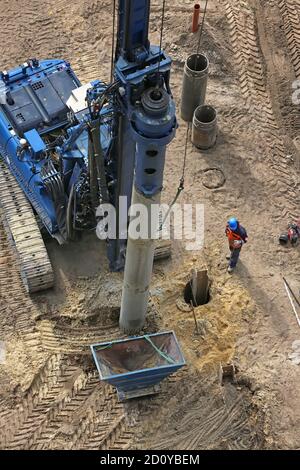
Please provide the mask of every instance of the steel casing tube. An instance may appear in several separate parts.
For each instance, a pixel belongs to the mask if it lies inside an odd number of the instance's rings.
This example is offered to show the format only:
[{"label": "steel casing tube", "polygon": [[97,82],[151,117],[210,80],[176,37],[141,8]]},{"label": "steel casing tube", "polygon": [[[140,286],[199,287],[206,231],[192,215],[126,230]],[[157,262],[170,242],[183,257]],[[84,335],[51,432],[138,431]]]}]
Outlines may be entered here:
[{"label": "steel casing tube", "polygon": [[193,144],[199,149],[206,150],[212,147],[216,143],[218,130],[217,123],[217,115],[216,110],[211,106],[207,105],[203,105],[196,108],[193,118],[192,131],[192,135],[191,139]]},{"label": "steel casing tube", "polygon": [[194,112],[197,107],[205,103],[209,64],[208,58],[202,54],[192,54],[187,59],[185,63],[181,99],[181,117],[187,122],[192,122]]}]

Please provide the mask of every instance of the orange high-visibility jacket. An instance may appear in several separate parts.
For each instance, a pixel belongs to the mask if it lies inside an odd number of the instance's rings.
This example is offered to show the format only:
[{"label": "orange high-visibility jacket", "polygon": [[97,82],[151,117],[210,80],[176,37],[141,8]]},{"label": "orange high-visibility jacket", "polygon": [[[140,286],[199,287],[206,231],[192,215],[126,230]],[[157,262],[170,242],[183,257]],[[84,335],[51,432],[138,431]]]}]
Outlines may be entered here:
[{"label": "orange high-visibility jacket", "polygon": [[[235,248],[235,241],[242,241],[246,242],[247,240],[247,234],[245,230],[245,229],[240,226],[237,227],[240,229],[241,229],[242,234],[240,234],[230,229],[229,225],[227,225],[225,231],[227,238],[228,238],[230,247]],[[243,235],[244,233],[244,237]]]}]

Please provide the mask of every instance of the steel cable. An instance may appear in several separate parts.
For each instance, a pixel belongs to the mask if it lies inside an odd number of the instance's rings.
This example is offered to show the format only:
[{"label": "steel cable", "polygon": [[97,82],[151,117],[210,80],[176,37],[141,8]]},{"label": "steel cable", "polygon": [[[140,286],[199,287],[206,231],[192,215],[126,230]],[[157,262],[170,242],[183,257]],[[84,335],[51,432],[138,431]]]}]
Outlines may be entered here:
[{"label": "steel cable", "polygon": [[115,18],[116,4],[116,0],[114,0],[113,3],[113,24],[112,37],[112,41],[111,60],[111,71],[110,80],[112,83],[113,77],[114,62],[115,56],[114,58],[115,52]]},{"label": "steel cable", "polygon": [[162,12],[162,16],[160,32],[160,36],[159,53],[158,65],[157,74],[157,83],[159,80],[159,75],[161,58],[162,44],[163,38],[164,24],[165,14],[165,10],[166,0],[163,0]]}]

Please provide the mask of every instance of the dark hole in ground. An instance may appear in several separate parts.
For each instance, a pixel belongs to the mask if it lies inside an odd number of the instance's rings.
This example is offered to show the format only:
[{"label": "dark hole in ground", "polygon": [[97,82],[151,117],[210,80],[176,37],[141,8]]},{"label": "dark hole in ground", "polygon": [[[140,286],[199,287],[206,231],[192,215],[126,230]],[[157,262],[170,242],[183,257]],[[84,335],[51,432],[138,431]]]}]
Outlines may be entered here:
[{"label": "dark hole in ground", "polygon": [[186,285],[184,291],[184,299],[186,303],[190,305],[192,303],[194,307],[207,304],[210,300],[209,279],[207,275],[207,271],[201,271],[196,273],[192,277],[190,281]]}]

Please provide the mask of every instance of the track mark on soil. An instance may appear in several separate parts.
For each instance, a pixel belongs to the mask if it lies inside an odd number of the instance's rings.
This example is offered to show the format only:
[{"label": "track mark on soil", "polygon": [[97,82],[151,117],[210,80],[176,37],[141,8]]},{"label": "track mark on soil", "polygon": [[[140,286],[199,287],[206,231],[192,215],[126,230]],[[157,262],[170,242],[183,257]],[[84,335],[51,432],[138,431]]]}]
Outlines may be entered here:
[{"label": "track mark on soil", "polygon": [[[68,357],[58,354],[51,356],[32,384],[22,402],[13,410],[0,411],[0,447],[4,449],[34,449],[39,450],[51,448],[116,449],[124,449],[130,446],[132,434],[126,423],[123,405],[119,403],[115,392],[111,387],[101,384],[96,372],[84,372],[81,367],[70,364]],[[73,439],[70,445],[70,435]]]},{"label": "track mark on soil", "polygon": [[90,354],[89,346],[94,343],[114,339],[120,338],[120,332],[118,326],[114,324],[101,326],[101,325],[92,327],[90,326],[81,326],[75,327],[59,324],[47,320],[43,320],[37,323],[37,328],[40,333],[43,346],[46,350],[55,353],[59,352],[68,354],[75,353],[83,353]]},{"label": "track mark on soil", "polygon": [[[245,399],[244,393],[238,393],[233,385],[229,393],[225,388],[223,389],[224,397],[223,403],[217,401],[215,396],[212,400],[207,401],[207,397],[203,397],[200,392],[198,399],[196,400],[187,393],[186,399],[170,419],[170,429],[161,433],[157,439],[156,435],[150,447],[161,450],[170,449],[181,449],[185,450],[206,449],[215,448],[216,443],[222,444],[222,448],[241,450],[244,449],[255,448],[256,444],[256,439],[255,435],[251,434],[251,428],[249,420],[249,415],[245,410],[243,402]],[[228,399],[230,405],[225,404]],[[202,386],[199,383],[199,392]]]},{"label": "track mark on soil", "polygon": [[300,78],[300,0],[279,0],[278,4],[280,9],[281,14],[283,19],[283,23],[289,49],[295,72],[296,77]]},{"label": "track mark on soil", "polygon": [[274,205],[277,209],[278,214],[276,219],[281,220],[294,219],[298,215],[299,205],[298,176],[294,168],[289,166],[284,143],[280,135],[278,126],[273,112],[270,92],[264,78],[264,65],[257,33],[256,17],[253,11],[245,7],[243,2],[234,2],[234,5],[227,2],[225,8],[230,30],[230,34],[237,67],[241,90],[245,98],[245,104],[252,122],[259,125],[260,129],[258,139],[264,139],[266,156],[270,164],[270,168],[274,176],[272,180],[274,192],[277,196],[274,200]]}]

